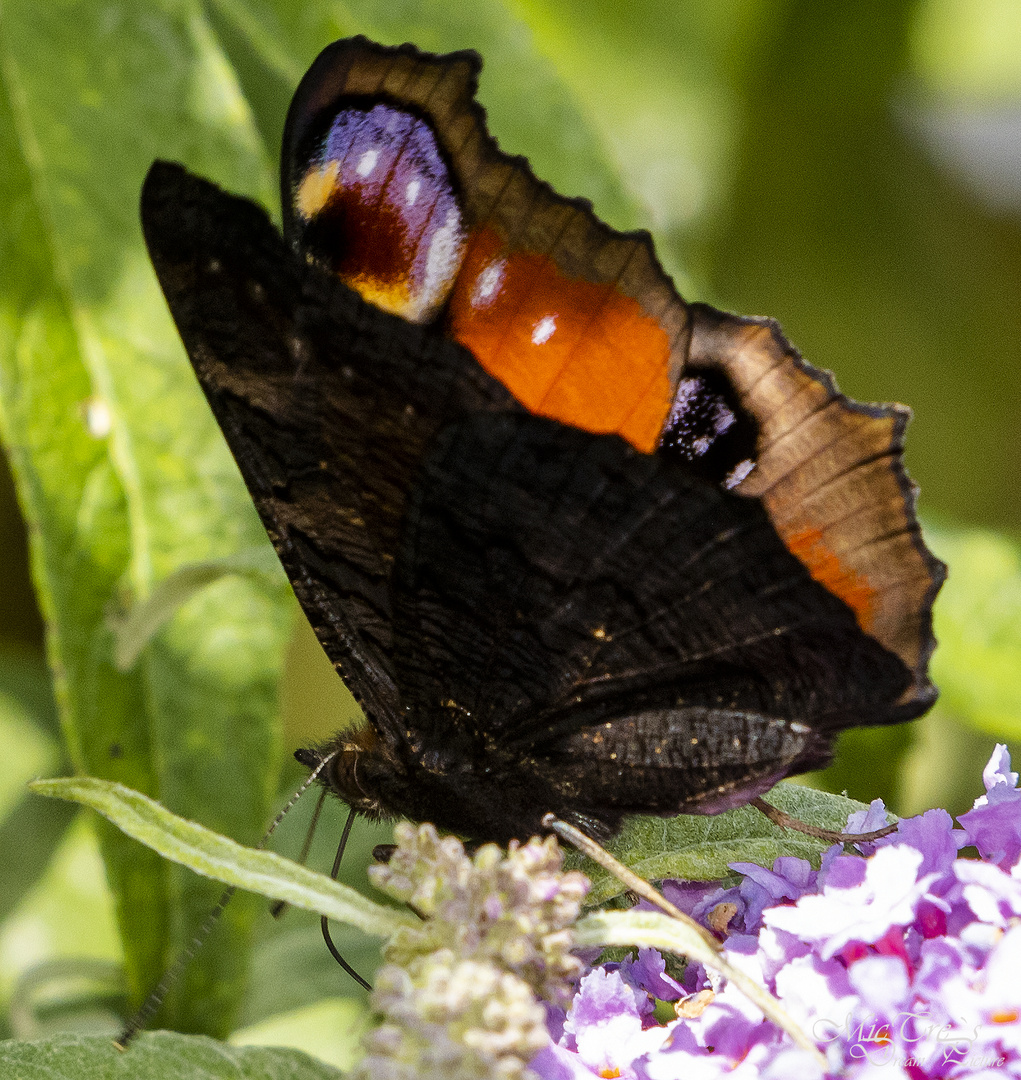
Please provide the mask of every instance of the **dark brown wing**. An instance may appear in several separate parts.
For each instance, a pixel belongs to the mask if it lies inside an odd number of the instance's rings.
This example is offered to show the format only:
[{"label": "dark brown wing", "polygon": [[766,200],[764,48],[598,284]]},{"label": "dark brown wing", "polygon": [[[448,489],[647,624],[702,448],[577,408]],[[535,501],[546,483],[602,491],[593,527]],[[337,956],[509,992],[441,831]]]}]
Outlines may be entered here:
[{"label": "dark brown wing", "polygon": [[[382,295],[387,271],[397,283],[410,281],[413,258],[441,216],[454,211],[464,233],[464,246],[445,306],[435,317],[530,411],[594,433],[617,432],[639,449],[674,456],[740,495],[761,499],[776,532],[816,581],[853,611],[861,630],[899,657],[913,674],[900,704],[920,707],[934,697],[926,668],[932,649],[931,606],[946,571],[922,544],[914,511],[914,492],[900,459],[908,411],[901,406],[862,405],[839,393],[830,375],[805,364],[771,320],[741,318],[681,300],[658,264],[648,234],[618,234],[596,219],[586,201],[564,198],[534,176],[525,160],[502,153],[486,129],[484,112],[474,98],[481,63],[473,52],[433,56],[408,45],[387,47],[354,37],[326,47],[302,80],[289,111],[281,169],[285,232],[303,258],[340,259],[355,286]],[[443,208],[428,229],[412,222],[402,200],[408,178],[426,175],[407,166],[424,141],[434,148],[430,190]],[[383,180],[372,184],[361,172],[374,164]],[[387,243],[394,243],[389,268],[378,262]],[[482,302],[477,299],[498,277],[499,291]]]},{"label": "dark brown wing", "polygon": [[392,728],[401,705],[391,659],[393,644],[389,585],[406,499],[425,447],[448,418],[467,412],[517,408],[508,392],[480,369],[468,352],[435,332],[378,311],[335,280],[295,259],[263,211],[170,163],[153,165],[142,192],[142,221],[149,252],[188,353],[298,597],[323,646],[374,723]]},{"label": "dark brown wing", "polygon": [[[729,493],[689,468],[659,455],[642,455],[615,436],[596,436],[526,414],[466,418],[447,427],[427,454],[409,506],[408,525],[394,576],[395,669],[424,737],[442,740],[444,729],[466,731],[476,739],[538,755],[573,731],[646,710],[724,709],[802,723],[824,736],[849,726],[898,722],[924,711],[932,698],[901,703],[912,673],[900,658],[862,631],[851,608],[816,581],[785,545],[760,502]],[[677,735],[674,753],[689,741]]]}]

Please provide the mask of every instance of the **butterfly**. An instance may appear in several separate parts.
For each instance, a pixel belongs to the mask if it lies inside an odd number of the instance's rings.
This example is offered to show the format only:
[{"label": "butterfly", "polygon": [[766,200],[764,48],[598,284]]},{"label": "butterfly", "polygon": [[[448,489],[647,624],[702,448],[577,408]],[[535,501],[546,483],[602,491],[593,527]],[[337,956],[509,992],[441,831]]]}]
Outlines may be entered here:
[{"label": "butterfly", "polygon": [[933,704],[931,607],[946,570],[923,544],[901,455],[907,408],[854,403],[796,353],[773,320],[740,317],[682,299],[657,261],[648,233],[618,233],[597,220],[588,201],[563,197],[496,145],[474,96],[482,61],[471,51],[439,56],[354,38],[329,45],[302,79],[289,110],[282,151],[283,236],[261,208],[167,162],[154,163],[142,191],[142,223],[151,258],[191,361],[300,602],[326,653],[366,713],[366,725],[297,755],[357,812],[407,816],[482,841],[529,837],[550,812],[598,837],[610,834],[628,814],[714,813],[748,802],[782,778],[824,764],[840,730],[915,719]]}]

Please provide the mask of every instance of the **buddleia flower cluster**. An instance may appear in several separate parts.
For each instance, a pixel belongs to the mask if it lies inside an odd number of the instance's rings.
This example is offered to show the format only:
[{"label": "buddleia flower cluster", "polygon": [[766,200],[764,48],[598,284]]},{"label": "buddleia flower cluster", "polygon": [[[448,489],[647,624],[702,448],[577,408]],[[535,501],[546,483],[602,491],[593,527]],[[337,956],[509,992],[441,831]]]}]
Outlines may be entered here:
[{"label": "buddleia flower cluster", "polygon": [[376,1080],[405,1080],[433,1076],[448,1080],[510,1080],[529,1077],[528,1062],[550,1042],[543,1002],[568,1006],[582,971],[582,962],[572,954],[572,930],[589,883],[582,874],[562,871],[562,855],[554,838],[511,845],[506,854],[494,845],[485,845],[470,858],[456,837],[440,838],[432,825],[401,824],[396,829],[397,847],[388,865],[370,868],[373,884],[421,914],[422,925],[400,931],[387,945],[370,1002],[382,1021],[365,1039],[365,1053],[355,1075]]},{"label": "buddleia flower cluster", "polygon": [[[770,870],[748,863],[731,864],[741,883],[726,889],[711,883],[664,883],[665,894],[724,940],[727,959],[765,985],[826,1056],[825,1066],[796,1046],[735,988],[694,963],[673,979],[656,950],[641,950],[627,962],[597,966],[585,976],[567,1010],[550,1012],[551,1041],[529,1063],[542,1080],[589,1080],[592,1076],[660,1080],[824,1080],[920,1080],[1021,1077],[1021,793],[1005,747],[998,745],[983,774],[986,792],[955,826],[948,812],[936,809],[900,822],[896,833],[851,855],[838,845],[826,852],[818,871],[799,858],[778,858]],[[848,832],[868,831],[886,824],[885,808],[878,801],[848,821]]]}]

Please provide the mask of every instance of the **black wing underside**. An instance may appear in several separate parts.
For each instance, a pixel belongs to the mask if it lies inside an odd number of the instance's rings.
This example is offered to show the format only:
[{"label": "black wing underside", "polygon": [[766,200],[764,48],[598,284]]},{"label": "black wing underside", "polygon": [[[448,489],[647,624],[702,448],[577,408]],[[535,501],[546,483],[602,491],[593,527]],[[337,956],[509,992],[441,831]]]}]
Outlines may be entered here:
[{"label": "black wing underside", "polygon": [[[784,545],[759,501],[729,493],[667,456],[642,454],[615,436],[597,436],[529,414],[456,343],[370,306],[329,275],[296,259],[260,209],[170,165],[156,163],[143,189],[142,216],[149,251],[193,364],[301,603],[320,641],[388,746],[409,750],[405,717],[413,717],[415,756],[466,742],[492,764],[518,759],[521,774],[539,773],[581,813],[606,805],[665,812],[743,779],[806,767],[825,755],[829,734],[848,726],[906,720],[927,705],[893,706],[911,680],[905,664],[858,628],[852,610],[814,580]],[[817,735],[790,735],[793,720]],[[715,744],[703,768],[701,747]],[[722,743],[737,748],[729,764]]]},{"label": "black wing underside", "polygon": [[892,705],[910,679],[904,664],[860,630],[850,609],[818,583],[785,547],[758,501],[730,494],[674,461],[640,453],[616,437],[596,436],[528,414],[464,418],[447,426],[429,450],[416,484],[393,582],[394,666],[416,716],[433,717],[441,727],[456,725],[529,753],[541,753],[578,729],[642,710],[724,708],[803,723],[824,734],[853,724],[894,722],[904,718]]},{"label": "black wing underside", "polygon": [[262,209],[172,165],[158,161],[151,170],[142,192],[142,221],[150,255],[192,363],[298,597],[323,647],[375,725],[388,730],[400,709],[400,694],[394,681],[390,581],[408,493],[426,446],[445,421],[464,412],[516,409],[515,400],[458,345],[370,306],[333,278],[296,260]]}]

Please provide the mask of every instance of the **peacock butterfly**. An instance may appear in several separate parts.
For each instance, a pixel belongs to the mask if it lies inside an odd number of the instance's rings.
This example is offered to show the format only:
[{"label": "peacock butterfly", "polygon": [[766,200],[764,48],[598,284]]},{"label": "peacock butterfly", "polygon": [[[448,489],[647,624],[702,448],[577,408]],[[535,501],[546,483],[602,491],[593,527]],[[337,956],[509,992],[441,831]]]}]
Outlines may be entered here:
[{"label": "peacock butterfly", "polygon": [[476,839],[504,841],[540,832],[547,811],[604,836],[628,814],[714,813],[748,801],[783,777],[824,763],[841,729],[911,720],[933,704],[931,606],[946,569],[923,545],[900,452],[908,409],[854,403],[796,353],[771,319],[743,318],[682,300],[657,262],[648,234],[613,232],[584,200],[561,197],[491,139],[474,95],[481,62],[473,52],[437,56],[356,38],[329,45],[302,80],[289,110],[282,155],[283,238],[262,209],[168,163],[154,163],[142,192],[142,220],[150,255],[187,351],[308,619],[369,721],[358,733],[297,755],[312,768],[331,755],[323,779],[357,811],[423,819]]}]

